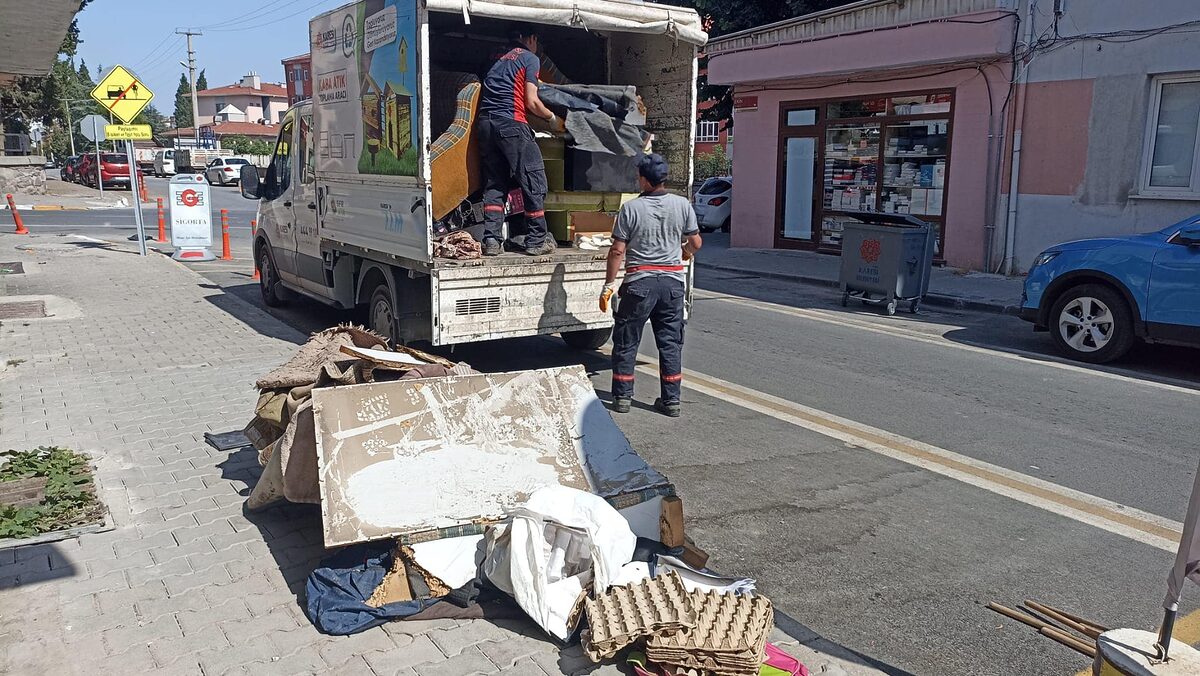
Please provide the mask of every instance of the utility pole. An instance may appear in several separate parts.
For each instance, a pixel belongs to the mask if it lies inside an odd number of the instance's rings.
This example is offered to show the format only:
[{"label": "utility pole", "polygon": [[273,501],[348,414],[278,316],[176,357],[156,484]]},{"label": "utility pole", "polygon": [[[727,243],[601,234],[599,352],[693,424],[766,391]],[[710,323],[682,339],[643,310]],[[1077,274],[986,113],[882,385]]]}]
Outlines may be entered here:
[{"label": "utility pole", "polygon": [[189,30],[181,30],[177,29],[174,33],[186,36],[188,56],[188,60],[187,64],[181,64],[189,69],[189,83],[191,94],[191,102],[193,121],[194,139],[195,147],[199,149],[199,136],[198,103],[196,88],[196,69],[195,52],[192,45],[192,37],[202,35],[202,32]]},{"label": "utility pole", "polygon": [[71,119],[70,104],[69,100],[64,99],[64,109],[66,113],[67,129],[67,133],[70,141],[71,153],[72,156],[76,155],[76,151],[74,135],[75,133]]}]

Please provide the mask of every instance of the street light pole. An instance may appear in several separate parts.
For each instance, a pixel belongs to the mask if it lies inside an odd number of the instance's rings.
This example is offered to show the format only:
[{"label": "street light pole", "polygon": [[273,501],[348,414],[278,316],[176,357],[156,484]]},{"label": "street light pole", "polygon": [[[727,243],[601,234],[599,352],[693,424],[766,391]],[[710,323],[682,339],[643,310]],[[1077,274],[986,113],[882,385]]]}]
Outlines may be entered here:
[{"label": "street light pole", "polygon": [[70,106],[69,100],[64,99],[64,107],[66,114],[67,125],[66,130],[70,141],[71,153],[72,157],[76,155],[76,149],[75,145],[73,124],[71,119]]}]

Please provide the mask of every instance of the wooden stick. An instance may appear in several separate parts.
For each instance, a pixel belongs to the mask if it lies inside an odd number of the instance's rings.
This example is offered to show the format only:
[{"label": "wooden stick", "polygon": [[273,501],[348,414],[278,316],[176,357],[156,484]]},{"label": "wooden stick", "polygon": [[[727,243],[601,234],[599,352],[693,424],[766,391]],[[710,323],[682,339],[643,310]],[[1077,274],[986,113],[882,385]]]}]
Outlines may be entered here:
[{"label": "wooden stick", "polygon": [[987,604],[987,608],[1005,616],[1039,630],[1043,628],[1057,628],[1051,624],[1043,621],[1030,615],[1011,609],[999,604],[993,602]]},{"label": "wooden stick", "polygon": [[[1105,626],[1082,617],[1068,612],[1058,608],[1044,604],[1039,603],[1038,605],[1057,614],[1070,619],[1076,622],[1090,627],[1102,633],[1110,629]],[[1030,603],[1028,600],[1026,603]]]},{"label": "wooden stick", "polygon": [[1096,648],[1094,644],[1082,641],[1066,633],[1052,627],[1042,627],[1039,631],[1041,634],[1054,640],[1065,646],[1071,648],[1084,655],[1095,658]]},{"label": "wooden stick", "polygon": [[1044,615],[1056,621],[1077,632],[1085,635],[1094,640],[1103,632],[1087,624],[1084,624],[1067,616],[1055,609],[1033,601],[1026,600],[1025,605],[1031,609]]}]

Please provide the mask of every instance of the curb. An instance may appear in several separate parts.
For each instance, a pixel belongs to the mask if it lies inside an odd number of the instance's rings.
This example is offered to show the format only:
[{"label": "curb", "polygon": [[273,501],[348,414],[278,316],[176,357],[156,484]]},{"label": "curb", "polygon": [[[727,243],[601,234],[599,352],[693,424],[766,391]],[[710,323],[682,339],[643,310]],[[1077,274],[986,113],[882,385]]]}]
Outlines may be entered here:
[{"label": "curb", "polygon": [[[922,302],[927,305],[956,309],[1019,316],[1020,306],[984,301],[973,300],[947,294],[927,293]],[[796,274],[763,271],[724,265],[704,264],[702,267],[719,271],[752,275],[757,277],[802,283],[810,285],[831,288],[840,288],[840,283],[835,280]]]},{"label": "curb", "polygon": [[[106,210],[132,208],[128,206],[123,207],[119,205],[101,206],[88,206],[80,207],[61,205],[42,205],[16,204],[17,211],[81,211]],[[0,211],[9,211],[8,204],[0,203]]]}]

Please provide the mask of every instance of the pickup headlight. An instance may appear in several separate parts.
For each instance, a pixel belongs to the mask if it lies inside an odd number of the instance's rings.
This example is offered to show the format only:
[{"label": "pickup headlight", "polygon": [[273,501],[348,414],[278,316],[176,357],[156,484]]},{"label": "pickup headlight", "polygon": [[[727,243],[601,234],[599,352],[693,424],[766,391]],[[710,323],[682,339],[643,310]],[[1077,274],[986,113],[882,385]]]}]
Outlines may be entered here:
[{"label": "pickup headlight", "polygon": [[1059,256],[1061,252],[1054,251],[1056,252],[1045,252],[1039,255],[1035,260],[1032,267],[1039,267],[1048,263]]}]

